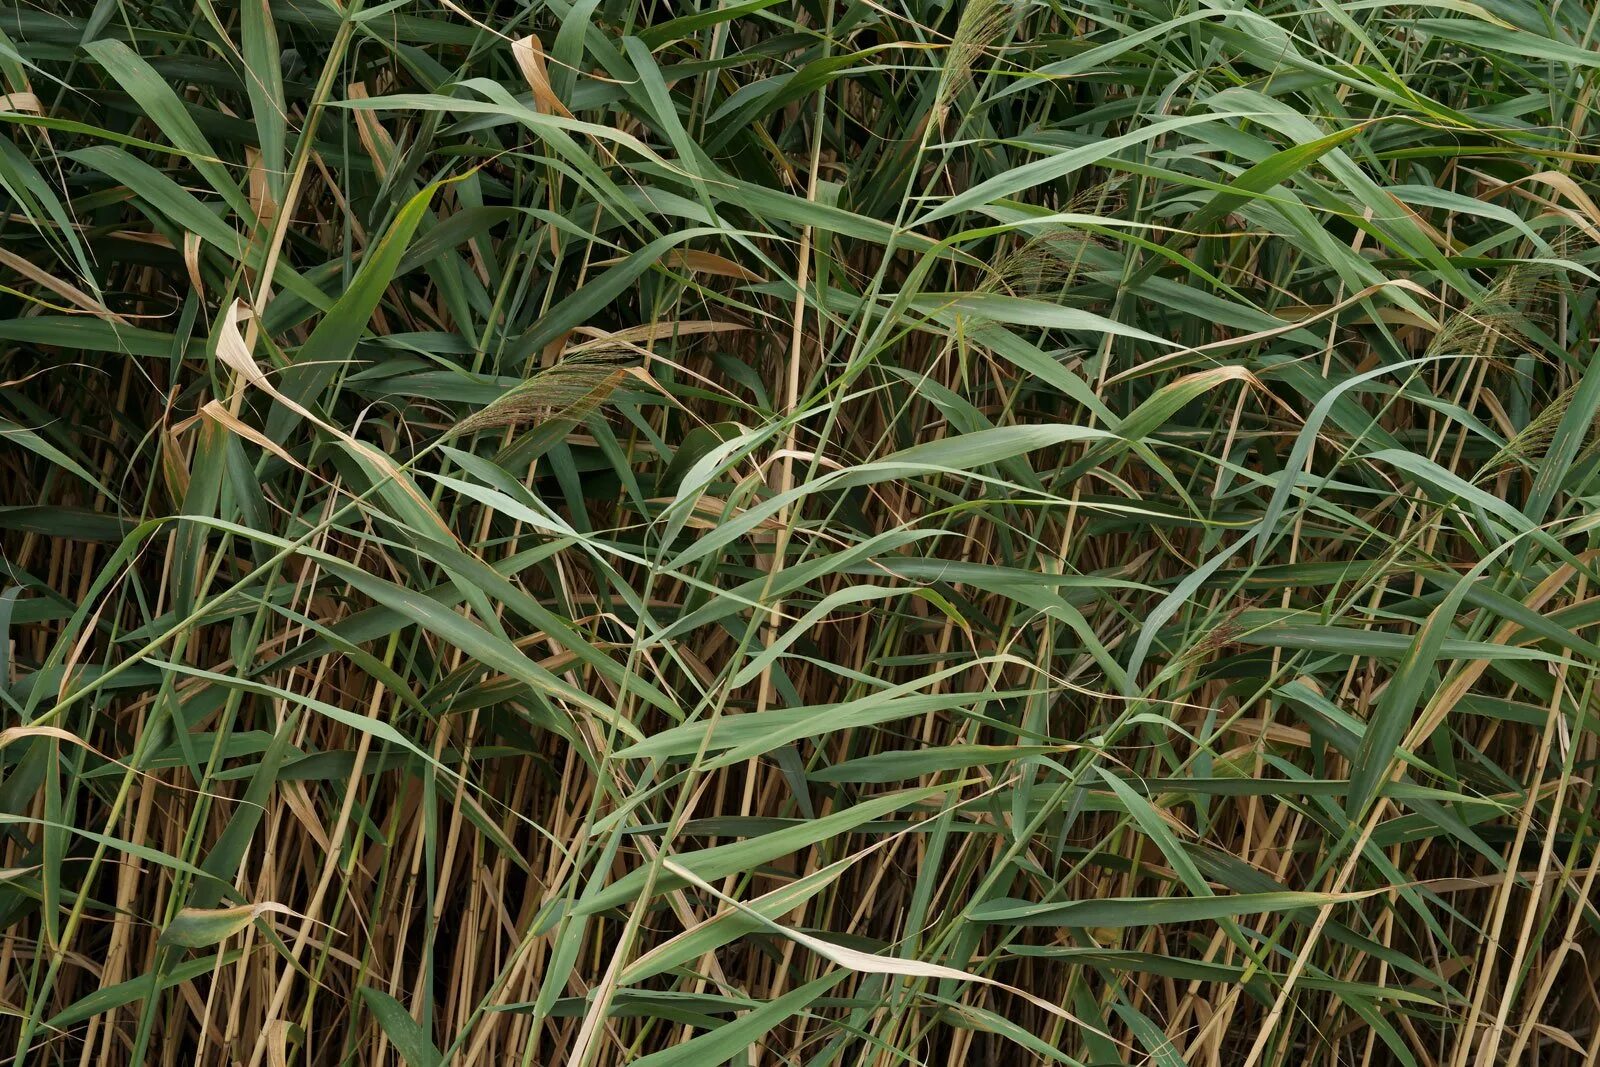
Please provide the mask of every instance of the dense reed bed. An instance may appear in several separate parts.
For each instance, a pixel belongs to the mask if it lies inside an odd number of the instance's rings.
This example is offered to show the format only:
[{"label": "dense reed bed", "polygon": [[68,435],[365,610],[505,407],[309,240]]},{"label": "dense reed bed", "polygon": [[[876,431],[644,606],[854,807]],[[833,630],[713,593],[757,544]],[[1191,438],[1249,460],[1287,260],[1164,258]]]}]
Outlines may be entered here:
[{"label": "dense reed bed", "polygon": [[1597,347],[1596,8],[1591,3],[1088,0],[590,0],[476,4],[446,0],[45,0],[0,12],[0,1054],[12,1065],[702,1065],[1141,1064],[1204,1067],[1580,1065],[1600,1062],[1596,670],[1600,668],[1600,357]]}]

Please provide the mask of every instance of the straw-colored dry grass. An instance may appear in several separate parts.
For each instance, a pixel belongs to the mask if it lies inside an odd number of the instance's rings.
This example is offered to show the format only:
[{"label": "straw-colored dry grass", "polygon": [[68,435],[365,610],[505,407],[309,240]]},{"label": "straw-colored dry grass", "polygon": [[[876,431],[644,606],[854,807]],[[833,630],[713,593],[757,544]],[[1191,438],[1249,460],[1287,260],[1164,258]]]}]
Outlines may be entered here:
[{"label": "straw-colored dry grass", "polygon": [[0,1053],[16,1064],[798,1065],[1041,1064],[1223,1067],[1576,1065],[1600,1063],[1599,833],[1600,471],[1595,102],[1599,9],[1585,3],[1257,4],[547,0],[538,4],[103,1],[0,8]]}]

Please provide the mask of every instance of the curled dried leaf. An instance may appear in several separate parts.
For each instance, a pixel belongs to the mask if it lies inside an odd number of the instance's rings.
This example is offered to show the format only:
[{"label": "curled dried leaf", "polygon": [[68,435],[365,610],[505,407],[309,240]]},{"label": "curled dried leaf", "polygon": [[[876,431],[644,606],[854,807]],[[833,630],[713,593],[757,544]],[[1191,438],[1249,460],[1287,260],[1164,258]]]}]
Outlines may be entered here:
[{"label": "curled dried leaf", "polygon": [[550,82],[543,46],[537,37],[530,35],[512,42],[513,55],[533,94],[536,108],[539,112],[571,118],[572,114],[555,93]]}]

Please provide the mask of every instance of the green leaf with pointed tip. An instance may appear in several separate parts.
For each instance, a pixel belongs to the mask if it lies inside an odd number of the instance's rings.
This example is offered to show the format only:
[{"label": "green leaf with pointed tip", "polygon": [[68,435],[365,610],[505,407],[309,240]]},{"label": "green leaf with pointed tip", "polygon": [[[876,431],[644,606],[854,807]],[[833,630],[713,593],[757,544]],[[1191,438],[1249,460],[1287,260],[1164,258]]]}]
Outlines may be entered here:
[{"label": "green leaf with pointed tip", "polygon": [[[703,880],[712,881],[740,872],[748,872],[765,863],[851,831],[862,824],[959,788],[959,783],[914,789],[880,796],[805,823],[749,839],[694,852],[673,854],[673,861]],[[580,914],[591,914],[634,901],[651,880],[648,869],[634,870],[583,901],[578,909]],[[688,883],[667,871],[654,878],[654,893],[659,894]]]},{"label": "green leaf with pointed tip", "polygon": [[214,909],[184,908],[165,928],[159,938],[159,945],[188,948],[209,947],[240,933],[264,914],[275,913],[289,913],[290,909],[274,902]]},{"label": "green leaf with pointed tip", "polygon": [[634,1067],[703,1067],[724,1062],[750,1048],[769,1032],[804,1010],[847,977],[850,972],[840,969],[802,986],[686,1042],[634,1060]]},{"label": "green leaf with pointed tip", "polygon": [[444,1061],[444,1057],[414,1018],[391,995],[364,985],[359,991],[362,1000],[404,1062],[409,1067],[439,1067]]}]

